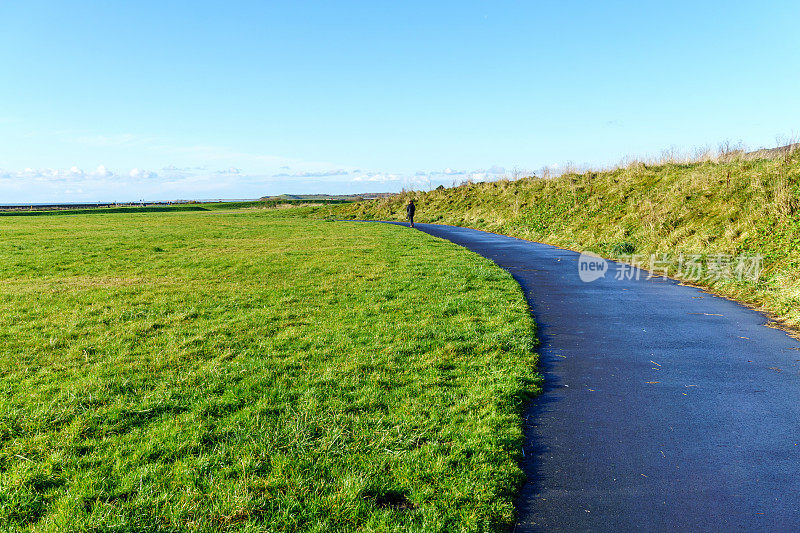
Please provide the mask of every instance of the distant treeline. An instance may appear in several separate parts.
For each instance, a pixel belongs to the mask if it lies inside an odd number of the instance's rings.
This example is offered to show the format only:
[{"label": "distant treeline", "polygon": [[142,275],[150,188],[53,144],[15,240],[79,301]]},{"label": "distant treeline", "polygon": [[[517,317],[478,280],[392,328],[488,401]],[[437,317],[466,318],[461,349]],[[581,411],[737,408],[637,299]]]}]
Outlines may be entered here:
[{"label": "distant treeline", "polygon": [[270,208],[280,205],[296,205],[312,203],[317,204],[340,204],[354,201],[349,199],[333,198],[327,199],[289,199],[276,198],[272,199],[236,202],[188,202],[172,204],[159,203],[147,205],[91,204],[62,205],[0,206],[0,216],[41,216],[91,214],[133,213],[148,213],[178,211],[204,211],[230,209],[255,208],[255,207]]},{"label": "distant treeline", "polygon": [[94,207],[80,207],[76,208],[68,207],[62,207],[46,209],[25,209],[15,208],[12,210],[6,210],[0,211],[0,216],[43,216],[64,215],[87,214],[131,213],[150,212],[181,211],[204,211],[208,209],[196,204],[180,204],[178,205],[161,205],[141,206],[119,207],[106,207],[102,206]]}]

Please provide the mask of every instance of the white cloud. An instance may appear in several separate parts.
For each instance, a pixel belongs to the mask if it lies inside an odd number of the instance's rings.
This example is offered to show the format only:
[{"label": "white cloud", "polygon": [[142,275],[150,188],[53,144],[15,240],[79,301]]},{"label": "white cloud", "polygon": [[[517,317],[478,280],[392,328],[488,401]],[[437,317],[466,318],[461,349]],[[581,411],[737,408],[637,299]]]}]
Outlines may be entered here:
[{"label": "white cloud", "polygon": [[242,170],[238,168],[232,167],[229,168],[221,170],[217,170],[215,173],[219,175],[240,175],[242,172]]},{"label": "white cloud", "polygon": [[133,168],[129,173],[129,177],[136,179],[150,179],[158,177],[156,173],[149,171],[137,168]]},{"label": "white cloud", "polygon": [[105,167],[105,165],[100,165],[94,170],[93,175],[97,177],[104,178],[110,177],[114,174]]},{"label": "white cloud", "polygon": [[342,176],[350,174],[350,172],[342,169],[337,169],[335,170],[311,171],[304,171],[292,173],[284,173],[274,174],[273,177],[295,177],[304,178],[315,177],[319,177]]},{"label": "white cloud", "polygon": [[391,182],[397,182],[402,180],[402,177],[396,174],[378,173],[366,173],[352,178],[351,182],[380,182],[384,183]]},{"label": "white cloud", "polygon": [[15,172],[7,171],[3,171],[3,177],[10,179],[14,179],[25,182],[53,182],[74,180],[83,178],[84,174],[82,170],[77,167],[72,167],[68,169],[36,168],[26,167],[25,169]]},{"label": "white cloud", "polygon": [[447,175],[461,175],[465,174],[465,172],[452,169],[453,168],[446,168],[442,173],[442,174]]},{"label": "white cloud", "polygon": [[483,169],[468,171],[448,167],[443,170],[404,173],[384,171],[359,170],[354,167],[338,167],[322,162],[306,162],[265,168],[251,165],[248,161],[228,161],[219,161],[216,165],[201,159],[194,161],[175,160],[176,164],[160,166],[156,172],[137,166],[125,172],[117,173],[101,164],[89,171],[77,165],[60,169],[28,167],[22,170],[0,170],[0,197],[7,201],[35,202],[102,201],[200,199],[231,198],[255,198],[266,195],[286,193],[341,193],[368,190],[376,192],[398,191],[402,188],[429,189],[466,180],[489,181],[505,175],[505,168],[496,165]]},{"label": "white cloud", "polygon": [[506,174],[506,170],[503,166],[494,165],[486,169],[480,169],[469,171],[458,170],[448,167],[443,170],[421,171],[415,172],[414,176],[419,178],[426,177],[431,180],[441,180],[445,178],[451,179],[460,176],[471,179],[492,179]]},{"label": "white cloud", "polygon": [[[103,165],[98,165],[93,172],[86,172],[76,165],[66,169],[40,168],[27,167],[19,171],[0,171],[0,176],[9,179],[14,179],[24,183],[37,182],[67,182],[78,183],[87,182],[110,183],[112,179],[120,177]],[[134,179],[145,179],[158,177],[156,173],[138,168],[134,168],[129,172],[128,177]]]}]

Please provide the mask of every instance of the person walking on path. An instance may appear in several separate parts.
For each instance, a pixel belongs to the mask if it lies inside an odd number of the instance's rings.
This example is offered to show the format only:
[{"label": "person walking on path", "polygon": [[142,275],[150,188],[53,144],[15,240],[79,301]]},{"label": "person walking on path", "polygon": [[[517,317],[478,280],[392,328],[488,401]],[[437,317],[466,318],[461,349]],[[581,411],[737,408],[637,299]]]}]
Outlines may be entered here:
[{"label": "person walking on path", "polygon": [[412,200],[408,200],[410,201],[406,207],[407,216],[409,220],[410,224],[412,228],[414,227],[414,223],[415,205],[412,198]]}]

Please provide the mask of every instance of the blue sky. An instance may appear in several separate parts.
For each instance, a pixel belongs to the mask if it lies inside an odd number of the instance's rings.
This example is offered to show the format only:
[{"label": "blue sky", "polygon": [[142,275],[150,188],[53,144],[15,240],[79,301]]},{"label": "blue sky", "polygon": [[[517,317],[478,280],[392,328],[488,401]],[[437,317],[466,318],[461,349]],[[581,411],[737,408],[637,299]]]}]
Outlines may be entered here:
[{"label": "blue sky", "polygon": [[800,35],[798,2],[592,2],[570,1],[522,2],[308,2],[204,1],[66,2],[27,0],[0,2],[0,202],[167,200],[183,198],[248,198],[280,193],[389,191],[425,187],[566,163],[606,166],[627,156],[651,156],[673,146],[681,150],[739,140],[751,147],[770,146],[800,133]]}]

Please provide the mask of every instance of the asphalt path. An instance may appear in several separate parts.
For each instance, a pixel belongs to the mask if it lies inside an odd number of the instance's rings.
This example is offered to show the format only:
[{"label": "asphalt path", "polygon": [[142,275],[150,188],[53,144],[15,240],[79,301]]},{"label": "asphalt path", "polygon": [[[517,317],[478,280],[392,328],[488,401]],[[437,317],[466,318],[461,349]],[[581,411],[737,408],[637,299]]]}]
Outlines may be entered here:
[{"label": "asphalt path", "polygon": [[511,273],[523,289],[536,321],[540,343],[540,371],[546,380],[543,394],[532,401],[526,413],[525,469],[528,480],[517,503],[519,520],[515,531],[800,531],[800,343],[779,329],[769,328],[766,316],[734,302],[664,278],[647,279],[648,272],[620,272],[621,265],[610,263],[605,277],[584,283],[578,275],[578,253],[546,245],[470,229],[417,223],[416,229],[458,244],[492,260]]}]

